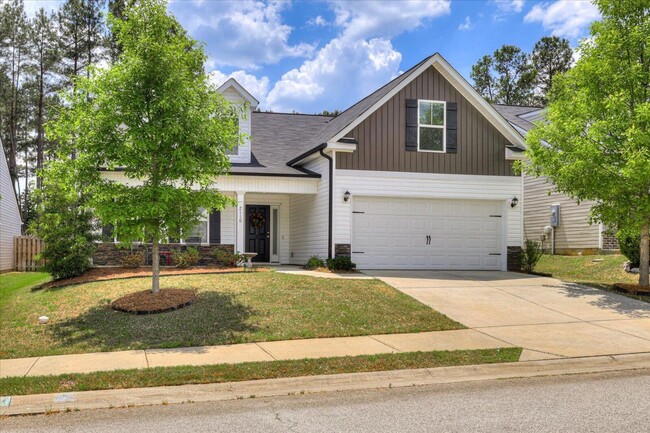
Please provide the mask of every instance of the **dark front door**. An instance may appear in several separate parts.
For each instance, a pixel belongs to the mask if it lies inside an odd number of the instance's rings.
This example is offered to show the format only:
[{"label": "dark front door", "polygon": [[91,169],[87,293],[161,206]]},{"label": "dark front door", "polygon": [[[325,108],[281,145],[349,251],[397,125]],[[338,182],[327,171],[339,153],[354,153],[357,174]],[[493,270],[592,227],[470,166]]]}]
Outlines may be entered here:
[{"label": "dark front door", "polygon": [[246,208],[247,221],[246,226],[246,252],[254,252],[258,255],[251,260],[257,262],[269,262],[270,256],[270,206],[247,205]]}]

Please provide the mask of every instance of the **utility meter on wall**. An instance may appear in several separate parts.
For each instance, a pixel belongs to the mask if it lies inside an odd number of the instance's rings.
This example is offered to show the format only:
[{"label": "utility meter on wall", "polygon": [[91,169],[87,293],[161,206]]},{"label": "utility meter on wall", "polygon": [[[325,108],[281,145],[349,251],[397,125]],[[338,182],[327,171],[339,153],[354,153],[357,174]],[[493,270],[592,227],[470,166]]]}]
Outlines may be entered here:
[{"label": "utility meter on wall", "polygon": [[560,224],[560,205],[558,204],[554,204],[556,205],[551,205],[550,224],[553,227],[558,227]]}]

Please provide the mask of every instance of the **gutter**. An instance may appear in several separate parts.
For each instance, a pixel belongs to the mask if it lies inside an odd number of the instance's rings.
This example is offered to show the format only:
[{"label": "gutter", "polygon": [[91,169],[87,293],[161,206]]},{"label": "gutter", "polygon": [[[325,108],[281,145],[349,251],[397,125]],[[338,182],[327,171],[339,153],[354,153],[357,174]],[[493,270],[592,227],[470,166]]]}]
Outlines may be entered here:
[{"label": "gutter", "polygon": [[329,163],[329,177],[328,212],[328,259],[332,259],[332,250],[333,216],[333,159],[330,155],[325,154],[323,150],[326,145],[319,149],[320,155],[327,159]]},{"label": "gutter", "polygon": [[313,148],[291,160],[286,163],[286,165],[290,166],[290,167],[307,157],[319,151],[321,151],[321,156],[322,154],[322,150],[326,148],[327,147],[327,143],[323,143]]}]

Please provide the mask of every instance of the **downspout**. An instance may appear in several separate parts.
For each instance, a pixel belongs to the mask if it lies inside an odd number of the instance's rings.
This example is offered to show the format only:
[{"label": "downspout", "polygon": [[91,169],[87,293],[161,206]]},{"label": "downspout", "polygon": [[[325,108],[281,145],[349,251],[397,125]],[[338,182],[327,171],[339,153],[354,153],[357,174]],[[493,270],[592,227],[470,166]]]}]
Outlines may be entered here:
[{"label": "downspout", "polygon": [[328,215],[328,258],[331,259],[332,257],[332,244],[333,222],[332,220],[333,216],[333,158],[323,152],[323,149],[320,149],[320,155],[327,159],[329,162],[329,192]]}]

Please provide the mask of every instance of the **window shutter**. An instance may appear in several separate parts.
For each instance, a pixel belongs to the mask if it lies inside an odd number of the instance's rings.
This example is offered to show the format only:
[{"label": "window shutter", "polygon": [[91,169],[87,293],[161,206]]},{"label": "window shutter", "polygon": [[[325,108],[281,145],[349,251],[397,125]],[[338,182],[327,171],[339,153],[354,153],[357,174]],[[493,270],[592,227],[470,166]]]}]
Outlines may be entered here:
[{"label": "window shutter", "polygon": [[457,142],[457,102],[446,102],[446,153],[457,153],[458,149]]},{"label": "window shutter", "polygon": [[209,216],[209,244],[221,244],[221,215],[220,211],[212,211]]},{"label": "window shutter", "polygon": [[418,120],[418,103],[416,99],[407,99],[406,103],[406,151],[417,151],[417,136]]}]

